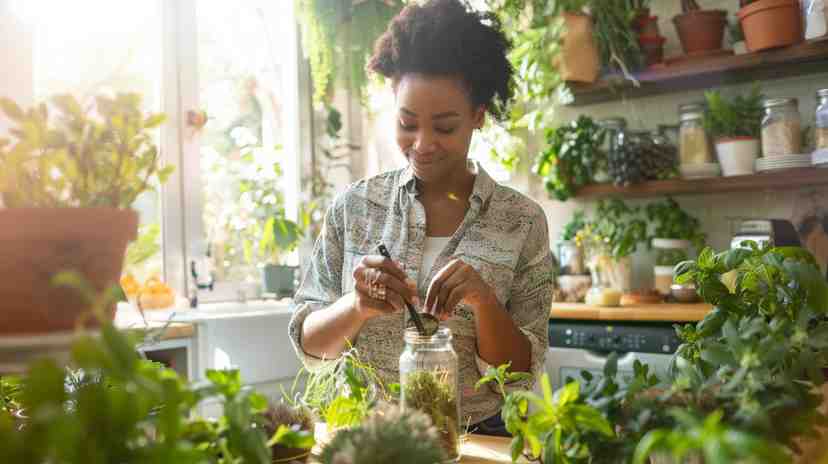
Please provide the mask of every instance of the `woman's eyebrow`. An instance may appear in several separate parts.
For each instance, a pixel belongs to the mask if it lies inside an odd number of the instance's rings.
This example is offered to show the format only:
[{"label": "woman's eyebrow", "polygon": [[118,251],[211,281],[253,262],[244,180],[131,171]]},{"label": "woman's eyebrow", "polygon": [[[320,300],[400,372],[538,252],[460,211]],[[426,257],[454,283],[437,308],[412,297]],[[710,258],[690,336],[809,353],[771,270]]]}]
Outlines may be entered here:
[{"label": "woman's eyebrow", "polygon": [[[432,116],[432,120],[436,120],[448,118],[453,117],[458,117],[461,115],[454,111],[449,111],[441,113]],[[400,112],[408,116],[417,118],[417,114],[410,110],[404,107],[400,107]]]}]

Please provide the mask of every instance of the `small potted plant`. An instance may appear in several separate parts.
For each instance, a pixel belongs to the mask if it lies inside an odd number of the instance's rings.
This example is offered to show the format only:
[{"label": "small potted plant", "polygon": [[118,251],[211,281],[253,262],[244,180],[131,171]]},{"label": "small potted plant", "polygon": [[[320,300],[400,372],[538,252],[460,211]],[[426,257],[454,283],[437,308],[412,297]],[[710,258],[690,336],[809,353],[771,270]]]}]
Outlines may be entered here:
[{"label": "small potted plant", "polygon": [[287,463],[298,462],[303,463],[307,461],[314,443],[315,420],[311,410],[301,405],[292,406],[284,402],[280,402],[270,406],[261,415],[261,420],[272,451],[272,463]]},{"label": "small potted plant", "polygon": [[537,156],[533,170],[538,175],[544,178],[544,185],[549,195],[561,201],[565,201],[575,194],[577,189],[592,182],[596,174],[601,168],[606,166],[606,154],[602,148],[606,137],[606,130],[599,125],[592,119],[586,116],[582,116],[568,124],[555,128],[551,128],[546,131],[546,140],[547,148]]},{"label": "small potted plant", "polygon": [[562,29],[560,33],[561,53],[554,58],[555,64],[560,70],[561,76],[565,81],[591,83],[596,81],[600,72],[600,65],[597,46],[594,36],[594,21],[592,16],[584,12],[585,7],[589,4],[590,0],[565,0],[554,2],[553,17],[562,22]]},{"label": "small potted plant", "polygon": [[698,219],[690,215],[673,199],[669,197],[662,202],[651,203],[646,206],[646,215],[654,229],[650,238],[650,247],[657,250],[656,263],[654,267],[655,289],[663,295],[669,294],[674,277],[674,267],[680,263],[689,259],[689,250],[691,246],[699,250],[705,245],[705,236],[700,230],[700,223]]},{"label": "small potted plant", "polygon": [[445,453],[439,443],[436,430],[426,414],[416,410],[403,410],[397,406],[380,404],[368,415],[362,423],[350,429],[340,431],[322,450],[318,461],[323,464],[357,463],[362,464],[383,464],[388,463],[411,464],[448,462]]},{"label": "small potted plant", "polygon": [[682,13],[674,17],[673,21],[684,51],[686,55],[694,55],[721,50],[724,34],[724,30],[727,23],[727,12],[723,10],[702,10],[695,0],[681,0]]},{"label": "small potted plant", "polygon": [[793,45],[804,41],[804,30],[800,0],[741,0],[738,16],[742,28],[744,32],[747,49],[752,52],[768,49]]},{"label": "small potted plant", "polygon": [[592,275],[592,286],[586,298],[588,304],[603,306],[617,306],[620,302],[622,294],[630,290],[632,285],[632,264],[630,255],[635,252],[639,244],[645,241],[647,236],[647,223],[641,216],[639,207],[631,207],[619,199],[614,198],[607,201],[603,200],[599,201],[594,220],[589,222],[584,228],[577,233],[576,240],[586,250],[587,264]]},{"label": "small potted plant", "polygon": [[[72,95],[61,95],[25,111],[9,99],[0,100],[1,109],[18,128],[11,128],[12,140],[0,140],[0,196],[6,208],[0,211],[0,274],[15,276],[0,280],[0,310],[4,315],[4,322],[0,326],[0,335],[68,331],[74,328],[79,315],[87,309],[86,302],[73,290],[53,285],[52,279],[62,271],[70,270],[82,275],[96,291],[101,292],[118,284],[127,245],[137,235],[138,215],[130,207],[139,195],[166,180],[173,167],[162,167],[160,155],[154,141],[154,131],[166,120],[162,114],[144,114],[139,94],[119,94],[114,97],[99,96],[86,108]],[[88,318],[89,324],[95,324],[95,318]]]},{"label": "small potted plant", "polygon": [[262,269],[263,281],[263,289],[265,293],[275,294],[279,297],[288,296],[292,297],[295,290],[296,266],[287,265],[284,261],[287,254],[295,250],[301,240],[305,230],[300,224],[288,219],[282,214],[271,218],[265,222],[263,235],[260,244],[261,251],[270,258],[270,262],[266,263]]},{"label": "small potted plant", "polygon": [[724,176],[731,176],[751,174],[755,171],[755,162],[759,155],[760,149],[760,143],[759,138],[761,129],[762,107],[762,96],[758,87],[754,86],[750,93],[744,96],[739,95],[732,99],[728,100],[717,91],[709,91],[705,93],[708,108],[704,118],[704,125],[707,132],[715,143],[718,160]]}]

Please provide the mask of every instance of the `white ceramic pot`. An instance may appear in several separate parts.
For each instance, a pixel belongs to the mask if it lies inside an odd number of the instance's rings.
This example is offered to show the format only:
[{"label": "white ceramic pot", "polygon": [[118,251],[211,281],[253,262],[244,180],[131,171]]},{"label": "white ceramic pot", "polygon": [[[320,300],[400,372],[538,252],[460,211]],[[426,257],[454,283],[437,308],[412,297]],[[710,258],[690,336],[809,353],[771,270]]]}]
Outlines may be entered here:
[{"label": "white ceramic pot", "polygon": [[716,146],[717,156],[724,176],[733,176],[754,174],[755,161],[758,157],[760,150],[759,138],[737,137],[733,138],[721,138],[716,141]]},{"label": "white ceramic pot", "polygon": [[652,244],[653,248],[662,249],[685,249],[690,248],[691,244],[689,240],[678,239],[652,238]]}]

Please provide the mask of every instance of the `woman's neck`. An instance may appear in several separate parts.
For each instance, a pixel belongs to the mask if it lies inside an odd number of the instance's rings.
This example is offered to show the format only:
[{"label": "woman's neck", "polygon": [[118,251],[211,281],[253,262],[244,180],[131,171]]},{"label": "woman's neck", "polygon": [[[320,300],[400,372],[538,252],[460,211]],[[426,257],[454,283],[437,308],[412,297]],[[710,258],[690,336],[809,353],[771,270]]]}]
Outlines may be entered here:
[{"label": "woman's neck", "polygon": [[458,172],[450,174],[442,180],[431,182],[427,182],[417,179],[417,185],[419,196],[427,198],[453,199],[454,200],[460,199],[465,201],[470,197],[473,190],[475,180],[475,176],[467,167]]}]

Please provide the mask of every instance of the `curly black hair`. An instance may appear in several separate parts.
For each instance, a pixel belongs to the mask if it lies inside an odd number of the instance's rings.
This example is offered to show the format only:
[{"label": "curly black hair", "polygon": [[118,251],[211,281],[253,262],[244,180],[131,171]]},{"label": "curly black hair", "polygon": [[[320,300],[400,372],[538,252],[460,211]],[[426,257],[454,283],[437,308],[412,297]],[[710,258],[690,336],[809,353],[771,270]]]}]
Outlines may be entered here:
[{"label": "curly black hair", "polygon": [[483,105],[495,119],[502,120],[507,116],[507,106],[514,94],[513,69],[507,57],[511,45],[501,29],[500,23],[494,14],[477,12],[460,0],[430,0],[421,4],[414,3],[407,6],[393,19],[385,33],[377,40],[374,52],[367,66],[368,70],[392,79],[398,79],[408,73],[443,76],[448,75],[460,76],[468,88],[472,103],[476,106]]}]

